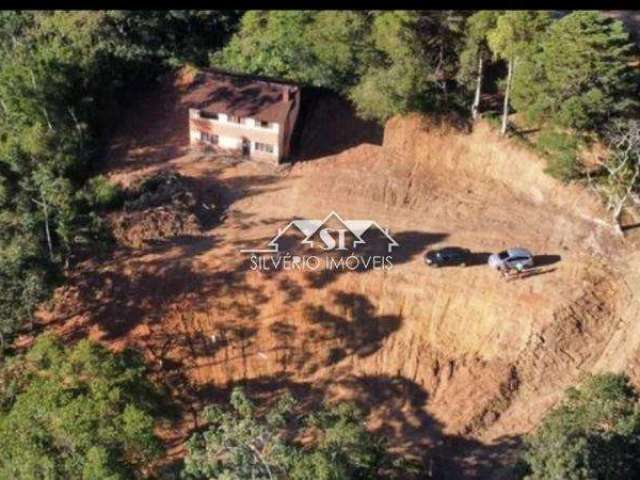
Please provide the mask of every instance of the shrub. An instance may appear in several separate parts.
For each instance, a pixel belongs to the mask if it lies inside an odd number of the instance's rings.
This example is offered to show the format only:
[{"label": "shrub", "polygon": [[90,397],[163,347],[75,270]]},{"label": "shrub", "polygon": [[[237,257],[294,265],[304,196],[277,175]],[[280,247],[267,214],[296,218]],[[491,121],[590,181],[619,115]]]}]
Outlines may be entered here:
[{"label": "shrub", "polygon": [[124,192],[120,186],[110,182],[101,174],[90,179],[87,183],[85,191],[86,198],[90,205],[97,209],[104,210],[117,208],[121,207],[124,201]]},{"label": "shrub", "polygon": [[575,136],[555,131],[545,131],[540,134],[535,145],[539,151],[547,160],[547,167],[545,172],[552,176],[565,182],[576,178],[580,173],[580,162],[578,156],[578,152],[579,142]]}]

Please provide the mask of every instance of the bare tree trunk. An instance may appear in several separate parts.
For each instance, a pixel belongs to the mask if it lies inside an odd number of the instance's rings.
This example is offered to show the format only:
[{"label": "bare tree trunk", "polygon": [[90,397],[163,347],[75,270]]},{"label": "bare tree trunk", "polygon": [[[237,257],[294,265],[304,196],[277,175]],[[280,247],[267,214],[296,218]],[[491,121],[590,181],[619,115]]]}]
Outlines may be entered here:
[{"label": "bare tree trunk", "polygon": [[443,94],[445,109],[448,109],[448,94],[447,79],[444,70],[444,45],[440,41],[439,48],[438,59],[438,63],[436,67],[436,76],[441,78],[441,87]]},{"label": "bare tree trunk", "polygon": [[448,109],[448,92],[447,83],[445,79],[442,83],[443,94],[444,96],[445,109],[449,110]]},{"label": "bare tree trunk", "polygon": [[41,202],[41,206],[42,205],[45,222],[45,231],[47,242],[50,259],[53,261],[53,250],[52,241],[51,237],[49,224],[48,207],[46,200],[44,196],[41,191],[42,204]]},{"label": "bare tree trunk", "polygon": [[76,115],[75,114],[74,110],[70,107],[69,106],[68,111],[69,113],[74,122],[76,130],[78,131],[81,136],[82,134],[82,127],[81,127]]},{"label": "bare tree trunk", "polygon": [[46,108],[42,107],[42,111],[48,126],[49,131],[50,130],[53,130],[53,127],[51,122],[47,111]]},{"label": "bare tree trunk", "polygon": [[475,94],[471,112],[472,114],[472,119],[477,120],[480,101],[482,87],[483,73],[483,60],[482,56],[479,56],[478,65],[478,78],[477,78]]},{"label": "bare tree trunk", "polygon": [[508,72],[505,93],[503,107],[503,112],[501,132],[502,135],[506,135],[508,123],[509,104],[509,100],[512,83],[512,80],[514,68],[514,60],[515,59],[511,58],[508,63]]},{"label": "bare tree trunk", "polygon": [[622,200],[616,207],[613,212],[613,226],[615,233],[624,238],[624,232],[622,228],[621,221],[620,221],[624,205],[624,203]]}]

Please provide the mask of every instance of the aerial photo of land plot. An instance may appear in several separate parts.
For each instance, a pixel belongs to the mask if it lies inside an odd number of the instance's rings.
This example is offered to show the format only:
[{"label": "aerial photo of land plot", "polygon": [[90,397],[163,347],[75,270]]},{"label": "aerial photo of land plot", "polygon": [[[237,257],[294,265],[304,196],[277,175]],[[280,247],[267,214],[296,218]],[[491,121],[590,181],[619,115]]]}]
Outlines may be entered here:
[{"label": "aerial photo of land plot", "polygon": [[4,11],[0,18],[0,480],[155,480],[574,479],[640,479],[640,11],[549,10],[156,10]]}]

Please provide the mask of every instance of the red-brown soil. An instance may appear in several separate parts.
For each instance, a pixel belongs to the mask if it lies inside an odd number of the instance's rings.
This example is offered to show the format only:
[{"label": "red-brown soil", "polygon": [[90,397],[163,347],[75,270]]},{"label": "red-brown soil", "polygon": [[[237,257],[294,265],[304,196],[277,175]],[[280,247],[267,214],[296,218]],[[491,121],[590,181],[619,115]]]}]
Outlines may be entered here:
[{"label": "red-brown soil", "polygon": [[[544,174],[541,160],[520,146],[500,138],[487,124],[479,123],[470,134],[426,123],[419,117],[395,118],[386,125],[383,145],[362,143],[322,158],[282,167],[187,151],[187,109],[190,104],[188,81],[168,80],[133,105],[113,143],[106,170],[113,181],[129,184],[160,169],[173,169],[193,181],[200,198],[222,198],[227,208],[221,222],[197,237],[182,238],[139,249],[118,248],[108,259],[94,259],[77,266],[68,286],[57,291],[55,306],[41,313],[43,321],[70,339],[89,336],[117,348],[127,345],[142,348],[155,375],[170,386],[183,406],[184,422],[164,434],[173,455],[180,455],[183,438],[196,424],[196,413],[203,403],[225,398],[231,386],[240,383],[265,396],[287,387],[302,399],[349,398],[359,402],[369,414],[369,428],[385,433],[395,449],[423,459],[435,478],[504,478],[501,468],[520,439],[584,372],[607,369],[638,371],[638,299],[634,289],[640,257],[625,253],[623,242],[599,219],[605,217],[597,201],[578,186],[564,186]],[[309,272],[255,272],[240,249],[262,246],[293,218],[323,218],[333,209],[346,219],[371,219],[388,228],[399,243],[392,270],[333,274]],[[487,253],[519,245],[531,248],[548,272],[510,283],[484,265]],[[421,257],[430,246],[458,244],[474,250],[478,263],[465,268],[429,270]],[[303,126],[297,158],[316,158],[319,146],[314,140],[314,152],[304,152],[304,140],[329,122],[346,132],[356,128],[346,107],[336,116],[319,104]]]}]

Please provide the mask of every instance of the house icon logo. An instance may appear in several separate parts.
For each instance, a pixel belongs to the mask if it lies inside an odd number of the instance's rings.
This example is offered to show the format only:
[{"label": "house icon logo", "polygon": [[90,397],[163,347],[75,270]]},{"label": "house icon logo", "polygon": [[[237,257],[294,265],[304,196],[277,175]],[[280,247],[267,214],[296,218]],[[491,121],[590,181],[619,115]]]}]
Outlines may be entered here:
[{"label": "house icon logo", "polygon": [[324,251],[357,251],[359,245],[365,245],[366,241],[363,237],[365,233],[375,230],[382,235],[386,243],[387,252],[391,253],[393,248],[400,246],[391,235],[388,229],[382,227],[376,222],[372,220],[346,220],[339,216],[335,211],[331,211],[324,219],[307,219],[293,220],[284,227],[279,229],[277,233],[267,244],[267,248],[261,249],[245,249],[240,251],[245,253],[260,254],[279,254],[281,240],[284,235],[293,231],[300,232],[304,238],[299,242],[312,248],[317,248]]}]

